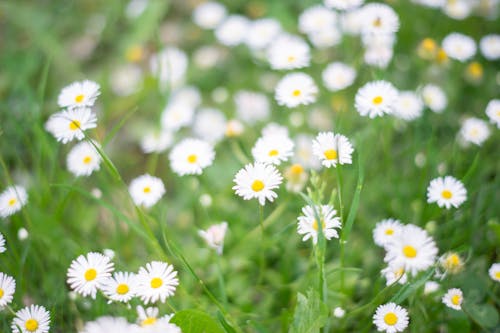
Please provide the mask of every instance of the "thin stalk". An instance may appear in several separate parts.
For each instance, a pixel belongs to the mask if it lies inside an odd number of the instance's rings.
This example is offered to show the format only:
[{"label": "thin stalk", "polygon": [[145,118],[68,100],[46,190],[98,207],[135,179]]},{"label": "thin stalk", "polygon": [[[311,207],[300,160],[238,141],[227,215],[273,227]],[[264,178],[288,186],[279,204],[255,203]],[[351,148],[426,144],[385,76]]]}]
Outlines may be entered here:
[{"label": "thin stalk", "polygon": [[220,294],[222,301],[223,305],[227,307],[227,303],[228,303],[227,299],[224,276],[223,275],[221,265],[221,255],[220,255],[216,253],[216,264],[218,276],[218,280],[219,284]]},{"label": "thin stalk", "polygon": [[[337,175],[337,186],[339,205],[339,215],[342,227],[344,225],[344,207],[342,199],[342,181],[341,168],[338,164],[336,169]],[[344,255],[345,241],[344,237],[340,237],[340,269],[341,267],[340,274],[340,288],[342,292],[344,289],[344,285],[345,279],[344,272],[342,269],[344,266]]]},{"label": "thin stalk", "polygon": [[261,239],[259,261],[259,273],[257,283],[259,286],[261,283],[263,278],[265,266],[265,260],[264,253],[265,248],[264,243],[265,239],[264,218],[263,206],[259,204],[259,221],[261,232]]}]

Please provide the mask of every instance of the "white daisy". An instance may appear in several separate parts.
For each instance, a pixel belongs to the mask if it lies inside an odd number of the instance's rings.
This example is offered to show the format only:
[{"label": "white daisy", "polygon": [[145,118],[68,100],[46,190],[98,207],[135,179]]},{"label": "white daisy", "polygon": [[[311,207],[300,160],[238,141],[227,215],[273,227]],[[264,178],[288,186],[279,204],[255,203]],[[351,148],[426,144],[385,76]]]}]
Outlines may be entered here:
[{"label": "white daisy", "polygon": [[245,40],[250,24],[249,20],[245,17],[240,15],[230,15],[217,27],[215,31],[215,35],[218,41],[222,44],[231,47],[235,46],[241,43]]},{"label": "white daisy", "polygon": [[458,60],[462,62],[471,59],[475,55],[476,51],[476,46],[475,42],[471,37],[455,32],[448,35],[444,38],[442,42],[442,46],[448,57]]},{"label": "white daisy", "polygon": [[[312,238],[314,244],[317,244],[319,224],[321,226],[323,235],[328,240],[339,237],[337,230],[334,228],[341,228],[340,218],[335,216],[337,212],[331,205],[316,205],[314,208],[308,205],[302,208],[303,216],[299,216],[297,230],[298,234],[303,235],[302,241],[306,241],[311,238]],[[315,210],[319,217],[320,222],[317,221]]]},{"label": "white daisy", "polygon": [[335,134],[332,132],[322,132],[317,135],[316,140],[313,140],[312,146],[313,154],[318,158],[319,158],[323,166],[328,168],[332,167],[336,167],[337,164],[343,165],[344,164],[352,164],[352,154],[354,150],[347,137],[340,134]]},{"label": "white daisy", "polygon": [[385,219],[377,223],[373,231],[373,237],[375,244],[379,246],[384,247],[402,232],[403,225],[400,221],[395,219],[389,218],[390,219]]},{"label": "white daisy", "polygon": [[237,137],[241,135],[244,131],[244,127],[242,123],[239,120],[235,119],[231,119],[226,123],[226,127],[225,134],[228,137]]},{"label": "white daisy", "polygon": [[434,281],[427,281],[424,286],[424,292],[423,290],[424,295],[430,294],[438,290],[440,285],[436,282]]},{"label": "white daisy", "polygon": [[381,332],[384,331],[388,333],[402,332],[403,330],[407,328],[409,321],[408,313],[406,309],[396,304],[391,302],[377,307],[376,311],[373,317],[373,323],[377,326],[377,330]]},{"label": "white daisy", "polygon": [[261,130],[262,137],[271,136],[275,136],[280,137],[278,136],[285,137],[289,137],[289,132],[287,127],[276,123],[274,122],[270,122]]},{"label": "white daisy", "polygon": [[310,62],[310,49],[307,43],[300,37],[292,35],[282,35],[275,40],[270,46],[267,51],[267,55],[272,69],[282,70],[283,69],[296,69],[309,66]]},{"label": "white daisy", "polygon": [[481,38],[479,45],[481,52],[486,59],[491,60],[496,60],[500,58],[500,34],[490,34]]},{"label": "white daisy", "polygon": [[201,139],[214,144],[223,139],[225,135],[226,125],[226,117],[220,110],[212,108],[202,108],[196,114],[192,128],[194,134]]},{"label": "white daisy", "polygon": [[161,319],[157,321],[154,324],[138,328],[136,333],[159,333],[157,332],[166,333],[181,333],[181,329],[177,326],[176,325],[171,323],[166,320]]},{"label": "white daisy", "polygon": [[100,86],[95,82],[86,80],[79,82],[75,82],[69,85],[62,89],[58,97],[58,105],[63,108],[90,107],[94,105],[96,99],[100,94]]},{"label": "white daisy", "polygon": [[299,31],[305,34],[313,33],[333,28],[337,22],[337,16],[335,12],[321,5],[316,5],[306,9],[300,14],[299,19]]},{"label": "white daisy", "polygon": [[144,174],[132,180],[129,186],[129,192],[134,202],[138,206],[143,206],[147,208],[151,207],[157,203],[166,192],[164,185],[161,179],[148,174]]},{"label": "white daisy", "polygon": [[426,84],[423,88],[421,93],[424,104],[432,110],[433,112],[440,113],[446,108],[448,102],[447,97],[442,88],[436,85],[430,84]]},{"label": "white daisy", "polygon": [[488,273],[491,279],[492,279],[495,281],[500,282],[500,263],[493,263],[490,268],[489,267]]},{"label": "white daisy", "polygon": [[144,153],[159,153],[163,152],[172,145],[173,141],[173,136],[172,132],[167,130],[162,130],[156,131],[148,131],[142,138],[140,144],[141,148]]},{"label": "white daisy", "polygon": [[0,195],[0,217],[5,218],[21,210],[23,206],[25,206],[28,200],[28,195],[24,187],[18,185],[14,185],[9,187],[3,191]]},{"label": "white daisy", "polygon": [[198,232],[199,236],[203,238],[206,242],[208,246],[216,250],[219,255],[221,255],[223,250],[224,240],[228,225],[227,222],[221,222],[223,223],[213,225],[209,227],[206,231],[204,230],[199,230]]},{"label": "white daisy", "polygon": [[386,81],[374,81],[366,84],[359,89],[355,97],[355,107],[361,116],[368,116],[371,118],[375,118],[375,117],[393,113],[394,108],[398,98],[398,91],[392,84]]},{"label": "white daisy", "polygon": [[386,285],[390,285],[396,282],[396,281],[400,284],[405,284],[407,281],[407,275],[405,270],[405,266],[403,263],[399,262],[395,262],[393,263],[389,263],[389,265],[381,271],[381,274],[385,277],[386,281]]},{"label": "white daisy", "polygon": [[390,6],[380,3],[369,3],[363,7],[363,12],[362,19],[363,17],[362,25],[361,29],[364,34],[393,34],[399,30],[399,18],[395,11]]},{"label": "white daisy", "polygon": [[126,64],[120,66],[113,70],[109,77],[109,83],[112,90],[116,95],[121,96],[129,96],[137,92],[142,88],[142,84],[144,75],[142,68],[136,64]]},{"label": "white daisy", "polygon": [[242,90],[237,92],[234,96],[234,100],[236,107],[236,112],[239,118],[243,121],[250,124],[267,119],[270,114],[270,104],[268,98],[263,94],[257,92],[247,91]]},{"label": "white daisy", "polygon": [[175,47],[166,47],[159,52],[151,56],[150,61],[150,69],[153,76],[157,78],[162,89],[171,89],[180,86],[184,81],[186,71],[188,67],[188,58],[185,52]]},{"label": "white daisy", "polygon": [[163,111],[161,115],[161,125],[164,130],[173,132],[178,130],[183,127],[189,126],[192,122],[194,118],[195,106],[191,103],[183,99],[179,98],[172,98],[166,106]]},{"label": "white daisy", "polygon": [[224,58],[224,54],[221,48],[215,45],[208,45],[206,46],[202,46],[196,49],[193,54],[192,57],[194,64],[201,69],[209,69],[214,67]]},{"label": "white daisy", "polygon": [[105,256],[100,253],[90,252],[86,256],[80,255],[77,259],[73,260],[67,272],[67,282],[70,286],[72,290],[80,294],[85,297],[90,296],[95,299],[98,289],[102,287],[102,284],[105,279],[111,276],[111,273],[114,269],[114,265],[109,257]]},{"label": "white daisy", "polygon": [[110,300],[118,302],[129,302],[136,295],[137,289],[137,278],[134,273],[124,272],[115,272],[112,277],[109,277],[103,280],[101,288],[102,291]]},{"label": "white daisy", "polygon": [[[76,176],[88,176],[94,172],[100,169],[101,157],[94,146],[90,143],[86,141],[79,143],[72,148],[67,157],[67,166],[68,170]],[[98,145],[97,143],[94,144]]]},{"label": "white daisy", "polygon": [[161,301],[163,304],[166,299],[175,294],[176,287],[179,283],[177,276],[177,271],[174,270],[173,266],[165,262],[153,261],[154,262],[147,263],[145,267],[141,267],[137,275],[138,285],[137,294],[145,304]]},{"label": "white daisy", "polygon": [[211,165],[215,157],[215,152],[212,145],[204,141],[197,139],[187,138],[178,143],[172,150],[169,156],[172,170],[180,176],[187,175],[199,175],[202,173],[203,169]]},{"label": "white daisy", "polygon": [[444,6],[447,0],[411,0],[415,3],[432,8],[440,8]]},{"label": "white daisy", "polygon": [[287,181],[286,186],[287,191],[298,193],[303,189],[309,178],[308,173],[305,171],[303,166],[297,163],[290,166],[285,170],[284,175]]},{"label": "white daisy", "polygon": [[342,36],[342,32],[335,26],[330,27],[330,28],[309,33],[308,37],[314,47],[319,49],[323,49],[331,47],[337,45],[341,42]]},{"label": "white daisy", "polygon": [[0,309],[1,309],[7,305],[11,302],[12,302],[13,296],[15,292],[16,287],[16,283],[14,279],[12,277],[0,272]]},{"label": "white daisy", "polygon": [[409,224],[402,227],[401,232],[396,235],[391,242],[387,243],[385,247],[386,251],[386,255],[384,261],[391,264],[399,263],[405,265],[405,271],[414,275],[421,271],[425,270],[434,264],[438,250],[434,241],[427,233],[426,231],[412,224]]},{"label": "white daisy", "polygon": [[464,264],[463,260],[460,256],[460,255],[454,252],[449,252],[451,253],[447,253],[439,258],[439,263],[444,270],[448,273],[452,274],[456,274],[463,270],[464,266]]},{"label": "white daisy", "polygon": [[362,5],[364,1],[365,0],[324,0],[324,2],[325,6],[338,10],[344,10],[346,11],[354,9]]},{"label": "white daisy", "polygon": [[336,91],[344,89],[352,85],[356,77],[356,70],[352,67],[345,64],[341,62],[334,62],[329,64],[322,73],[323,82],[326,88],[331,91]]},{"label": "white daisy", "polygon": [[487,106],[485,111],[490,120],[490,122],[494,124],[500,129],[500,99],[493,99],[488,102]]},{"label": "white daisy", "polygon": [[436,202],[439,207],[444,207],[447,209],[451,208],[451,206],[458,208],[466,200],[467,196],[467,192],[462,182],[451,176],[447,176],[443,178],[441,177],[432,180],[429,185],[427,189],[427,202],[432,203]]},{"label": "white daisy", "polygon": [[314,139],[312,136],[305,134],[299,134],[295,139],[295,152],[293,157],[293,161],[303,166],[308,169],[319,169],[321,166],[321,161],[317,158],[313,152],[312,145]]},{"label": "white daisy", "polygon": [[97,119],[94,113],[88,108],[76,108],[54,114],[48,119],[45,125],[45,129],[49,132],[59,141],[65,144],[75,139],[82,140],[85,136],[84,131],[88,129],[95,128],[97,125]]},{"label": "white daisy", "polygon": [[465,142],[469,142],[479,146],[490,136],[490,130],[486,121],[478,118],[469,118],[464,121],[460,130],[460,136]]},{"label": "white daisy", "polygon": [[248,30],[245,40],[246,45],[253,50],[261,50],[269,46],[282,30],[281,25],[279,21],[273,18],[262,18],[264,19],[259,19],[252,22]]},{"label": "white daisy", "polygon": [[364,56],[364,60],[367,65],[373,66],[384,69],[388,66],[393,56],[393,48],[385,45],[376,45],[370,46],[365,50]]},{"label": "white daisy", "polygon": [[424,106],[422,99],[418,95],[411,91],[401,91],[399,95],[396,103],[394,109],[394,116],[403,120],[410,121],[420,117],[422,115]]},{"label": "white daisy", "polygon": [[210,1],[199,4],[193,11],[192,17],[195,24],[204,29],[213,29],[217,27],[222,21],[226,16],[227,10],[223,5],[218,2]]},{"label": "white daisy", "polygon": [[35,305],[31,305],[20,310],[16,312],[16,315],[12,322],[11,328],[13,333],[47,333],[50,328],[50,313],[43,306]]},{"label": "white daisy", "polygon": [[457,288],[452,288],[451,290],[450,288],[442,298],[442,302],[447,306],[453,309],[458,310],[462,310],[461,306],[463,301],[463,294],[461,290]]},{"label": "white daisy", "polygon": [[5,239],[2,233],[0,233],[0,253],[2,253],[6,251],[5,243]]},{"label": "white daisy", "polygon": [[275,98],[278,104],[291,108],[301,105],[307,105],[315,102],[318,93],[318,89],[312,78],[307,74],[300,72],[286,74],[278,83],[275,89]]},{"label": "white daisy", "polygon": [[104,316],[106,317],[101,317],[94,321],[89,322],[85,323],[82,331],[79,331],[79,333],[128,333],[133,332],[137,329],[136,325],[131,324],[124,318],[120,317],[116,317]]},{"label": "white daisy", "polygon": [[264,205],[266,200],[273,202],[277,195],[273,190],[277,189],[282,182],[282,178],[275,166],[257,162],[253,164],[247,164],[245,167],[238,171],[233,180],[236,184],[232,189],[235,190],[237,195],[241,196],[245,200],[256,198],[258,199],[260,205]]},{"label": "white daisy", "polygon": [[362,26],[363,18],[363,7],[357,8],[343,12],[340,17],[340,24],[342,32],[348,35],[356,36],[360,34]]},{"label": "white daisy", "polygon": [[470,16],[473,7],[470,0],[454,0],[450,1],[445,1],[443,8],[443,12],[448,16],[454,19],[462,20]]},{"label": "white daisy", "polygon": [[286,162],[293,154],[294,144],[292,140],[288,136],[277,134],[271,134],[259,138],[252,149],[252,154],[256,162],[268,163],[269,164],[279,165],[283,162]]},{"label": "white daisy", "polygon": [[159,313],[159,309],[156,307],[149,307],[145,308],[140,305],[136,307],[137,314],[138,316],[137,323],[142,327],[144,327],[152,325],[156,323],[158,319],[161,319],[158,317]]}]

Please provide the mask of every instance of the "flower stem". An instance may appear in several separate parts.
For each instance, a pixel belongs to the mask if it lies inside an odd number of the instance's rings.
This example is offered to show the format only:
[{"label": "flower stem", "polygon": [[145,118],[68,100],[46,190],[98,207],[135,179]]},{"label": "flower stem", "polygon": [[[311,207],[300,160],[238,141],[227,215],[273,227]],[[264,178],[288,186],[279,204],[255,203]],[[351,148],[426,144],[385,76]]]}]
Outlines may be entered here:
[{"label": "flower stem", "polygon": [[227,298],[224,278],[221,267],[221,255],[216,254],[216,264],[218,276],[218,280],[219,284],[220,294],[222,301],[223,305],[227,307]]},{"label": "flower stem", "polygon": [[[344,225],[344,214],[343,216],[344,207],[342,199],[342,181],[341,168],[338,164],[336,169],[337,175],[337,186],[339,205],[339,215],[342,227]],[[340,288],[342,292],[344,289],[344,272],[342,268],[344,267],[344,250],[345,242],[344,237],[340,237]]]},{"label": "flower stem", "polygon": [[265,248],[264,244],[265,238],[265,231],[263,221],[264,223],[264,217],[263,206],[259,204],[259,221],[261,232],[261,242],[260,247],[259,264],[259,268],[258,283],[256,284],[260,285],[263,279],[264,272],[265,266],[265,258],[264,253]]}]

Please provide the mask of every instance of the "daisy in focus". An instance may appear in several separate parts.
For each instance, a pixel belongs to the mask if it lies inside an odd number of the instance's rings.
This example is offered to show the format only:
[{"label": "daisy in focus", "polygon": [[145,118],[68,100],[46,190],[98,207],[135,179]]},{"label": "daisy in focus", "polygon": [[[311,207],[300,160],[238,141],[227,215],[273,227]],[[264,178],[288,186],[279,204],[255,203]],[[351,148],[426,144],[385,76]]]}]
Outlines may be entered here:
[{"label": "daisy in focus", "polygon": [[487,140],[490,135],[490,130],[486,121],[478,118],[469,118],[464,121],[460,130],[460,138],[466,142],[469,142],[479,146],[483,144],[483,142]]},{"label": "daisy in focus", "polygon": [[58,105],[63,108],[68,108],[91,107],[94,105],[95,101],[100,94],[100,86],[95,82],[87,80],[79,82],[75,82],[66,87],[62,89],[58,97]]},{"label": "daisy in focus", "polygon": [[97,125],[97,118],[90,108],[77,108],[60,112],[52,115],[45,124],[45,129],[49,132],[60,142],[64,144],[74,140],[81,140],[85,137],[84,130],[95,128]]},{"label": "daisy in focus", "polygon": [[[82,176],[89,176],[95,171],[100,170],[101,157],[96,149],[90,142],[85,141],[79,143],[72,148],[67,157],[67,167],[69,171],[77,177]],[[99,144],[93,143],[97,145]]]},{"label": "daisy in focus", "polygon": [[12,302],[13,296],[15,292],[16,287],[16,283],[14,279],[12,277],[0,272],[0,309],[4,308],[7,305],[11,302]]},{"label": "daisy in focus", "polygon": [[398,99],[398,91],[392,84],[386,81],[374,81],[366,84],[357,91],[355,98],[355,107],[361,116],[367,116],[374,119],[375,117],[393,113],[394,108]]},{"label": "daisy in focus", "polygon": [[467,192],[462,182],[451,176],[445,176],[444,178],[440,177],[432,180],[429,185],[427,189],[427,202],[432,203],[436,202],[439,207],[444,207],[448,209],[452,207],[458,208],[467,198]]},{"label": "daisy in focus", "polygon": [[124,272],[115,272],[112,277],[109,277],[103,280],[101,290],[110,300],[118,302],[128,302],[135,296],[137,288],[137,279],[134,273]]},{"label": "daisy in focus", "polygon": [[198,232],[199,236],[203,238],[209,247],[215,249],[218,255],[222,255],[223,248],[224,244],[224,239],[228,226],[227,222],[221,222],[223,223],[213,225],[209,227],[206,231],[204,230],[199,230]]},{"label": "daisy in focus", "polygon": [[3,191],[0,195],[0,217],[5,218],[12,215],[17,212],[21,210],[23,206],[25,206],[28,200],[28,195],[24,187],[18,185],[14,185],[9,187]]},{"label": "daisy in focus", "polygon": [[270,164],[279,165],[283,162],[286,162],[293,155],[294,143],[288,136],[279,134],[269,134],[260,138],[259,138],[252,149],[252,154],[256,162],[260,162]]},{"label": "daisy in focus", "polygon": [[291,108],[301,105],[308,105],[316,101],[318,92],[318,88],[311,77],[305,73],[298,72],[294,73],[288,74],[279,81],[275,89],[275,98],[278,104]]},{"label": "daisy in focus", "polygon": [[490,120],[490,122],[494,124],[500,129],[500,99],[494,99],[490,101],[489,101],[486,108],[486,114]]},{"label": "daisy in focus", "polygon": [[146,208],[149,208],[156,204],[166,192],[164,185],[160,178],[155,177],[148,174],[145,174],[132,180],[129,186],[129,192],[136,206],[142,206]]},{"label": "daisy in focus", "polygon": [[45,333],[49,332],[50,326],[50,314],[43,306],[35,305],[31,305],[20,310],[16,312],[16,316],[13,320],[11,327],[13,333]]},{"label": "daisy in focus", "polygon": [[215,152],[212,145],[202,140],[189,138],[184,140],[174,146],[169,156],[172,170],[180,176],[189,175],[199,175],[202,173],[203,169],[211,165],[215,157]]},{"label": "daisy in focus", "polygon": [[378,332],[385,332],[390,333],[401,332],[408,327],[409,321],[408,313],[406,309],[396,304],[391,302],[377,307],[376,311],[373,317],[373,322],[377,327]]},{"label": "daisy in focus", "polygon": [[493,263],[491,267],[489,268],[488,273],[491,279],[492,279],[495,281],[500,282],[500,263]]},{"label": "daisy in focus", "polygon": [[165,262],[153,261],[154,262],[147,263],[145,267],[141,267],[137,275],[137,294],[143,302],[147,304],[159,301],[164,303],[166,299],[174,294],[179,281],[177,277],[177,271],[174,270],[173,266]]},{"label": "daisy in focus", "polygon": [[450,288],[442,298],[442,302],[447,306],[453,309],[458,310],[462,310],[461,306],[463,301],[463,294],[461,290],[457,288],[452,288],[451,290]]},{"label": "daisy in focus", "polygon": [[67,272],[67,282],[73,291],[80,294],[85,297],[88,296],[95,299],[98,290],[102,287],[105,280],[110,277],[112,272],[114,269],[114,264],[112,263],[110,258],[100,253],[90,252],[86,256],[80,255],[77,259],[73,260]]},{"label": "daisy in focus", "polygon": [[[303,235],[302,241],[306,241],[312,237],[313,244],[317,244],[318,238],[318,230],[321,224],[323,236],[328,240],[339,237],[337,230],[334,228],[341,228],[340,218],[336,216],[336,210],[330,205],[320,205],[313,207],[308,205],[302,208],[303,215],[298,217],[298,234]],[[319,216],[320,221],[317,220],[315,210]]]},{"label": "daisy in focus", "polygon": [[278,171],[273,165],[269,165],[257,162],[253,164],[247,164],[245,167],[238,171],[233,180],[236,184],[232,189],[245,200],[256,198],[262,206],[265,204],[266,200],[273,202],[277,195],[273,190],[277,189],[282,182],[283,178]]},{"label": "daisy in focus", "polygon": [[379,246],[384,247],[392,241],[396,237],[402,232],[403,225],[400,221],[395,219],[389,218],[390,219],[385,219],[377,223],[373,231],[373,237],[375,244]]},{"label": "daisy in focus", "polygon": [[312,147],[313,154],[320,160],[322,165],[328,168],[337,166],[337,164],[343,165],[344,164],[352,164],[352,154],[354,150],[347,137],[340,134],[335,134],[332,132],[322,132],[317,135],[317,137],[313,140]]}]

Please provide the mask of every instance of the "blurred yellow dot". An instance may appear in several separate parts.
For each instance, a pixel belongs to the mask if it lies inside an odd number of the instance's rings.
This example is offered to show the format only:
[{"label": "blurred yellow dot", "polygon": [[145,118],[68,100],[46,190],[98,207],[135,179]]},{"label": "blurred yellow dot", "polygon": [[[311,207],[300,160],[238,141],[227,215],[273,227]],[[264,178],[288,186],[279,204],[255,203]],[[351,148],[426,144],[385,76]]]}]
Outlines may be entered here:
[{"label": "blurred yellow dot", "polygon": [[126,57],[127,61],[132,62],[138,62],[142,60],[144,56],[144,50],[142,46],[138,45],[134,45],[134,46],[129,47],[126,52]]}]

